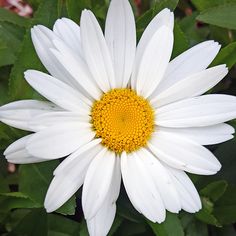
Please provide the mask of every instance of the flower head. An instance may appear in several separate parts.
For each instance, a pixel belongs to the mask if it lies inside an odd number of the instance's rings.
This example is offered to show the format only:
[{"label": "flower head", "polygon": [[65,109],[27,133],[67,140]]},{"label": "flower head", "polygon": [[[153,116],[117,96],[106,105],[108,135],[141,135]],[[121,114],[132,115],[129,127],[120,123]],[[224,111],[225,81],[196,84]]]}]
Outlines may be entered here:
[{"label": "flower head", "polygon": [[224,64],[207,69],[220,49],[219,44],[213,41],[206,41],[195,46],[170,61],[173,45],[173,13],[167,9],[162,10],[148,25],[136,47],[136,34],[134,17],[128,0],[112,0],[108,11],[105,28],[105,37],[92,11],[84,10],[82,13],[80,26],[68,19],[64,18],[57,20],[52,30],[40,25],[34,27],[31,32],[36,52],[50,75],[34,70],[26,70],[25,79],[35,90],[49,100],[49,102],[30,100],[18,101],[0,107],[0,117],[1,121],[14,127],[30,131],[31,134],[20,139],[8,147],[4,153],[9,162],[18,163],[31,163],[66,157],[56,169],[45,199],[45,207],[49,213],[61,207],[83,184],[82,204],[90,235],[106,235],[111,227],[116,211],[116,202],[120,189],[121,177],[130,200],[135,208],[151,221],[162,223],[165,219],[166,210],[177,213],[182,209],[189,212],[197,212],[201,207],[201,201],[193,184],[185,172],[207,175],[215,174],[222,166],[212,153],[202,145],[215,144],[231,139],[235,129],[223,122],[236,118],[236,98],[228,95],[202,95],[224,78],[228,71]]}]

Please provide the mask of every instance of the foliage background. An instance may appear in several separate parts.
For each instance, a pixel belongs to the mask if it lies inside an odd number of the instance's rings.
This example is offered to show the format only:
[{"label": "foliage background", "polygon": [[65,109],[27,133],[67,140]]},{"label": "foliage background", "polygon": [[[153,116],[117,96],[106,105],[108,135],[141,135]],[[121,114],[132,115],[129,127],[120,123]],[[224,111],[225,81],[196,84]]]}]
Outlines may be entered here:
[{"label": "foliage background", "polygon": [[[203,177],[190,175],[201,195],[203,209],[195,214],[189,214],[183,211],[179,215],[168,213],[166,221],[161,224],[154,224],[148,221],[134,210],[128,200],[123,187],[118,202],[117,214],[110,235],[129,236],[133,235],[181,236],[185,235],[192,236],[236,236],[236,139],[224,143],[209,147],[222,163],[223,169],[215,176]],[[51,161],[44,163],[23,165],[17,166],[15,173],[9,173],[5,159],[1,155],[0,162],[0,235],[19,236],[65,236],[88,235],[81,207],[81,190],[56,212],[48,215],[43,208],[43,203],[46,191],[52,178],[52,174],[59,161]],[[166,7],[174,10],[176,19],[174,32],[175,38],[173,58],[191,46],[208,39],[213,39],[221,43],[222,48],[212,65],[224,63],[230,68],[230,72],[222,82],[209,92],[214,93],[236,94],[236,30],[236,0],[154,0],[130,0],[136,15],[137,32],[139,37],[150,20],[162,9]],[[28,19],[18,16],[0,7],[0,105],[15,100],[26,98],[42,98],[26,84],[23,78],[23,72],[27,69],[37,69],[45,71],[34,51],[30,36],[30,28],[36,24],[42,24],[51,27],[56,19],[63,16],[69,17],[79,23],[81,10],[85,8],[92,9],[103,27],[109,0],[28,0],[34,11],[33,17]],[[0,156],[9,144],[26,133],[0,124]],[[236,120],[229,123],[236,128]]]}]

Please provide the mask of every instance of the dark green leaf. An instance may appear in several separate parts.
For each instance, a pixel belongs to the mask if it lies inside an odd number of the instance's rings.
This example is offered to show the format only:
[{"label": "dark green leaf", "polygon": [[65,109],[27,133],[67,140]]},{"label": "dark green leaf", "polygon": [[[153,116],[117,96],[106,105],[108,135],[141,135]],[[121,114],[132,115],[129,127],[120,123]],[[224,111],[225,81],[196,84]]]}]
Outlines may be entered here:
[{"label": "dark green leaf", "polygon": [[229,226],[225,226],[221,228],[217,228],[215,227],[211,229],[212,235],[215,236],[236,236],[236,230],[233,225],[227,225]]},{"label": "dark green leaf", "polygon": [[89,236],[88,230],[87,227],[86,222],[84,219],[80,224],[80,228],[79,235],[82,236]]},{"label": "dark green leaf", "polygon": [[48,217],[48,236],[77,236],[79,231],[80,225],[80,224],[75,221],[73,221],[59,215],[51,214],[49,214]]},{"label": "dark green leaf", "polygon": [[161,224],[155,223],[148,221],[148,223],[152,229],[155,234],[155,235],[160,236],[173,236],[171,235],[180,236],[184,236],[184,233],[183,228],[179,219],[177,215],[172,213],[167,212],[166,220],[162,223]]},{"label": "dark green leaf", "polygon": [[120,226],[123,220],[121,217],[116,216],[111,228],[109,232],[108,236],[112,236],[117,230]]},{"label": "dark green leaf", "polygon": [[196,7],[199,11],[202,11],[207,9],[210,8],[221,5],[228,3],[231,3],[236,2],[236,0],[191,0],[191,1]]},{"label": "dark green leaf", "polygon": [[223,179],[232,184],[236,184],[236,173],[235,169],[236,161],[235,155],[236,151],[236,144],[235,139],[230,141],[229,141],[220,145],[214,153],[222,165],[222,169],[214,176],[212,176],[212,179]]},{"label": "dark green leaf", "polygon": [[200,236],[198,235],[204,236],[208,236],[207,225],[200,221],[196,219],[193,214],[192,214],[182,211],[180,214],[180,219],[184,229],[185,235],[186,236]]},{"label": "dark green leaf", "polygon": [[210,24],[226,28],[231,29],[236,29],[236,13],[235,15],[236,9],[236,4],[224,4],[226,5],[222,5],[212,8],[210,8],[200,13],[200,15],[196,18],[200,21]]},{"label": "dark green leaf", "polygon": [[7,45],[3,42],[4,41],[0,39],[0,67],[2,66],[9,65],[13,64],[15,60],[15,56],[12,51],[13,50],[9,49]]},{"label": "dark green leaf", "polygon": [[196,12],[195,11],[192,15],[184,17],[179,21],[178,22],[180,27],[183,31],[187,37],[189,41],[189,44],[192,46],[200,42],[204,41],[207,36],[209,33],[209,29],[205,27],[198,27],[196,20],[196,16],[199,14]]},{"label": "dark green leaf", "polygon": [[41,209],[35,209],[24,217],[17,225],[12,231],[10,234],[7,235],[12,236],[18,236],[22,235],[29,236],[42,236],[47,235],[47,215],[45,211]]},{"label": "dark green leaf", "polygon": [[200,191],[201,195],[202,195],[209,198],[214,202],[218,200],[224,193],[226,190],[228,185],[226,181],[216,181],[209,184],[204,188]]},{"label": "dark green leaf", "polygon": [[209,39],[213,39],[213,40],[218,42],[224,47],[233,42],[236,38],[232,31],[229,31],[228,29],[212,25],[206,26],[204,25],[203,29],[204,28],[209,28],[210,32]]},{"label": "dark green leaf", "polygon": [[[140,223],[138,224],[133,222],[127,221],[129,220],[124,220],[121,224],[117,231],[114,234],[114,236],[118,236],[123,235],[127,236],[144,235],[150,235],[150,234],[149,226],[147,229],[147,227],[144,223],[140,224]],[[149,230],[149,232],[146,230]]]},{"label": "dark green leaf", "polygon": [[[1,22],[0,20],[0,40],[1,44],[5,45],[10,53],[15,55],[18,51],[22,41],[25,30],[24,28],[18,26],[8,22]],[[3,58],[2,59],[3,61]]]},{"label": "dark green leaf", "polygon": [[[24,79],[23,73],[28,69],[32,69],[43,70],[43,67],[38,58],[33,47],[30,34],[30,30],[27,30],[20,52],[13,68],[10,77],[10,84],[9,88],[11,97],[11,100],[15,100],[25,98],[32,98],[35,93],[32,88],[28,85]],[[30,24],[31,27],[37,24],[42,24],[51,27],[55,21],[59,17],[58,14],[57,5],[59,0],[44,0],[39,7],[35,15]]]},{"label": "dark green leaf", "polygon": [[222,49],[221,50],[216,57],[212,63],[211,66],[213,66],[221,64],[226,64],[230,70],[236,63],[236,42],[235,42],[228,45]]},{"label": "dark green leaf", "polygon": [[9,22],[13,24],[15,24],[22,27],[26,27],[28,24],[29,19],[28,21],[28,19],[20,16],[14,13],[13,13],[10,11],[3,8],[0,8],[0,22],[5,22],[3,21]]},{"label": "dark green leaf", "polygon": [[213,204],[208,198],[202,197],[202,209],[194,215],[198,218],[196,219],[198,219],[205,223],[213,225],[220,227],[221,225],[217,218],[216,218],[212,212],[213,212]]},{"label": "dark green leaf", "polygon": [[179,0],[163,0],[161,1],[157,1],[151,9],[146,12],[141,16],[137,19],[137,24],[136,22],[138,36],[140,37],[141,34],[149,23],[162,9],[167,8],[168,8],[173,11],[176,7],[178,3]]},{"label": "dark green leaf", "polygon": [[235,223],[236,221],[236,187],[234,186],[229,186],[226,191],[225,193],[217,202],[213,212],[214,214],[219,220],[222,224],[226,224]]},{"label": "dark green leaf", "polygon": [[0,194],[0,211],[6,212],[13,209],[20,208],[39,208],[40,206],[41,205],[34,202],[27,196],[23,194],[18,192],[14,192],[14,193],[5,193]]},{"label": "dark green leaf", "polygon": [[91,0],[79,0],[81,1],[75,0],[66,0],[66,5],[69,18],[70,18],[76,22],[79,23],[82,10],[86,9],[90,9],[92,6]]},{"label": "dark green leaf", "polygon": [[184,33],[180,27],[178,23],[175,23],[174,30],[174,43],[172,55],[172,58],[174,58],[189,48],[189,43],[187,38]]},{"label": "dark green leaf", "polygon": [[[57,166],[58,165],[58,161],[49,161],[51,162],[47,162],[35,164],[20,165],[20,171],[19,188],[21,192],[30,197],[33,201],[37,203],[42,207],[43,207],[44,199],[46,195],[47,190],[52,179],[54,170]],[[57,211],[63,214],[70,214],[70,215],[74,214],[75,208],[75,199],[73,196],[68,202]]]}]

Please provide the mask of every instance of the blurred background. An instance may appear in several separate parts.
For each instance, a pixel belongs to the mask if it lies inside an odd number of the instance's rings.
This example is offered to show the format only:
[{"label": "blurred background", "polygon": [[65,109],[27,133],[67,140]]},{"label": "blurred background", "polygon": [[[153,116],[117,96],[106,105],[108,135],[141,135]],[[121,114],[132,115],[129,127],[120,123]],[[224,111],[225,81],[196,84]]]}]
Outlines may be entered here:
[{"label": "blurred background", "polygon": [[[42,204],[55,167],[59,164],[58,160],[38,164],[18,165],[7,163],[3,156],[4,149],[12,142],[26,134],[25,132],[0,124],[0,235],[19,236],[82,236],[88,235],[81,207],[81,190],[56,212],[51,214],[46,214]],[[202,210],[194,215],[181,211],[179,215],[168,213],[166,221],[161,224],[153,224],[136,212],[129,201],[123,187],[117,204],[117,215],[109,235],[126,236],[138,235],[147,236],[151,235],[164,236],[236,236],[236,140],[234,139],[225,143],[208,147],[217,157],[223,166],[220,172],[214,176],[190,176],[200,193],[203,206]],[[24,80],[23,72],[27,69],[45,70],[36,55],[30,37],[30,28],[36,24],[42,24],[50,28],[58,17],[69,17],[79,24],[81,11],[85,8],[90,9],[94,12],[103,27],[109,2],[108,0],[30,0],[26,1],[16,0],[0,0],[0,105],[11,101],[30,98],[39,99],[44,99],[30,88]],[[175,41],[172,59],[192,46],[200,42],[211,39],[219,42],[222,46],[221,51],[211,65],[226,64],[230,70],[226,78],[208,93],[220,93],[236,95],[236,0],[130,0],[136,17],[137,37],[139,39],[144,29],[155,15],[166,6],[175,12],[175,26],[174,31]],[[236,127],[236,121],[231,121],[231,125]]]}]

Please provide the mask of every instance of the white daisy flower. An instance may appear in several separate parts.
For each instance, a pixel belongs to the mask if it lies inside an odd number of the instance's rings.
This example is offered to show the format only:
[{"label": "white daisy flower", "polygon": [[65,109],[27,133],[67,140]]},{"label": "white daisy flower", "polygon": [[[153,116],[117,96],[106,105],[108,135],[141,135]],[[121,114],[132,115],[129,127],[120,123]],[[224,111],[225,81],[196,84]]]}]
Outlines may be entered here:
[{"label": "white daisy flower", "polygon": [[17,101],[0,107],[1,121],[14,127],[34,132],[10,145],[4,153],[8,161],[14,163],[33,163],[66,157],[56,169],[45,199],[45,207],[49,213],[61,207],[83,184],[82,204],[90,235],[106,235],[111,227],[116,211],[116,202],[120,190],[121,176],[129,198],[136,210],[152,221],[160,223],[165,220],[166,210],[176,213],[183,209],[189,212],[197,212],[201,207],[201,201],[193,184],[185,172],[206,175],[215,174],[222,166],[212,153],[202,145],[221,143],[233,137],[234,129],[223,122],[236,118],[236,97],[220,94],[202,95],[224,78],[228,71],[224,64],[207,69],[220,49],[219,44],[213,41],[207,41],[194,46],[170,62],[173,45],[173,31],[174,17],[172,12],[167,9],[162,10],[148,25],[136,47],[136,35],[135,22],[131,7],[127,0],[112,0],[107,15],[105,29],[105,37],[95,17],[91,11],[85,9],[82,13],[80,26],[68,19],[64,18],[57,20],[52,30],[40,25],[35,26],[31,31],[33,43],[40,59],[50,75],[34,70],[27,70],[24,77],[30,85],[50,102],[30,100]]}]

